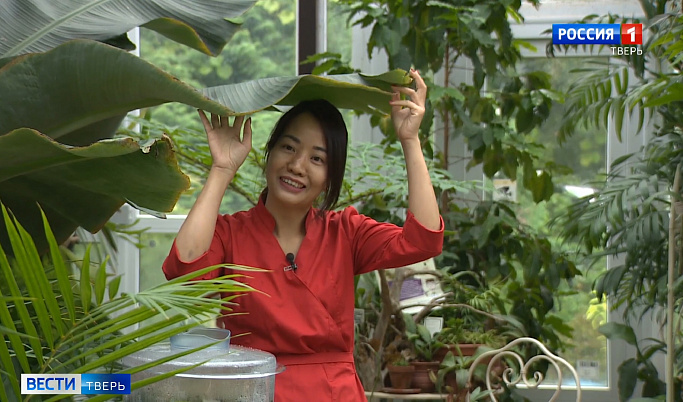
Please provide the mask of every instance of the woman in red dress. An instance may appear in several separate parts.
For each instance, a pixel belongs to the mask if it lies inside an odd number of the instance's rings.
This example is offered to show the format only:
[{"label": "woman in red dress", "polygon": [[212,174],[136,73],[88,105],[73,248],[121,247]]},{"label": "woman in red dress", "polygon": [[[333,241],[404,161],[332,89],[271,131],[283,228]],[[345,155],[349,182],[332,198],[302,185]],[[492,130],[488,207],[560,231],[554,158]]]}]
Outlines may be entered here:
[{"label": "woman in red dress", "polygon": [[[251,150],[251,124],[238,116],[231,126],[227,117],[212,115],[210,120],[199,112],[207,134],[213,163],[203,189],[183,224],[163,265],[164,274],[170,279],[207,266],[227,263],[264,268],[267,272],[252,273],[244,282],[264,293],[251,293],[238,299],[238,306],[230,306],[231,312],[247,313],[222,317],[218,324],[236,333],[250,333],[235,339],[236,343],[273,353],[287,369],[276,377],[275,401],[366,401],[363,388],[356,374],[353,361],[354,331],[354,275],[381,269],[405,266],[440,254],[443,240],[443,224],[417,133],[424,114],[427,88],[417,71],[410,70],[416,89],[396,87],[391,101],[393,122],[405,156],[409,195],[407,218],[403,227],[376,221],[360,214],[352,206],[340,211],[332,211],[341,190],[347,151],[347,132],[341,113],[325,100],[305,101],[292,108],[280,118],[266,146],[266,186],[256,207],[230,215],[220,215],[218,211],[224,192]],[[212,271],[204,279],[230,273],[225,269]],[[321,194],[323,204],[314,207]]]}]

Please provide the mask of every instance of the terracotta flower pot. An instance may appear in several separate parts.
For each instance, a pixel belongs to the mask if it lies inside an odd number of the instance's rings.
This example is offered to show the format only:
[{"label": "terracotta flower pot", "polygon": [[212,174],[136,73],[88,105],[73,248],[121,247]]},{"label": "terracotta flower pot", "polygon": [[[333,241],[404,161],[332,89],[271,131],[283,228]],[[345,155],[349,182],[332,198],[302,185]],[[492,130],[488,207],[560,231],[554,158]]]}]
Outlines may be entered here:
[{"label": "terracotta flower pot", "polygon": [[402,389],[410,389],[414,377],[415,367],[411,365],[396,365],[388,364],[387,367],[389,374],[391,385],[393,388]]},{"label": "terracotta flower pot", "polygon": [[[450,344],[444,347],[441,347],[435,351],[434,356],[434,360],[437,361],[442,362],[446,354],[451,351],[454,356],[459,356],[462,352],[462,356],[473,356],[476,351],[478,347],[483,346],[480,344]],[[460,353],[457,351],[459,347]]]},{"label": "terracotta flower pot", "polygon": [[435,388],[435,384],[430,378],[430,372],[432,372],[436,375],[440,366],[440,362],[436,361],[430,362],[412,362],[411,364],[415,367],[415,371],[412,384],[413,388],[420,388],[421,392],[428,393],[434,392]]}]

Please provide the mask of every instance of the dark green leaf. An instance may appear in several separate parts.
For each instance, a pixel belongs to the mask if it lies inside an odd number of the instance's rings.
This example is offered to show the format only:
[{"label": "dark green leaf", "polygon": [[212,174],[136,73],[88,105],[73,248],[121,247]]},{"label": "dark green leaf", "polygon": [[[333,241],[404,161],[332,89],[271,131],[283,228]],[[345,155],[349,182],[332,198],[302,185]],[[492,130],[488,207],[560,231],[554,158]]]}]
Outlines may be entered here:
[{"label": "dark green leaf", "polygon": [[633,330],[630,326],[623,324],[613,322],[609,322],[599,327],[598,331],[604,335],[609,339],[617,339],[625,341],[629,344],[635,346],[637,345],[637,341],[636,336]]},{"label": "dark green leaf", "polygon": [[[37,199],[55,230],[59,243],[63,242],[79,225],[93,232],[100,229],[114,212],[127,201],[152,210],[169,212],[182,192],[189,187],[189,179],[179,171],[168,137],[142,147],[131,139],[119,139],[100,142],[87,147],[75,148],[63,146],[33,130],[21,129],[0,137],[0,199],[9,207],[31,234],[44,245],[44,238],[37,235],[44,232],[41,213],[36,204]],[[0,240],[4,230],[0,224]]]},{"label": "dark green leaf", "polygon": [[638,381],[637,374],[637,362],[633,359],[628,359],[618,366],[618,391],[620,400],[623,401],[629,400],[632,395]]}]

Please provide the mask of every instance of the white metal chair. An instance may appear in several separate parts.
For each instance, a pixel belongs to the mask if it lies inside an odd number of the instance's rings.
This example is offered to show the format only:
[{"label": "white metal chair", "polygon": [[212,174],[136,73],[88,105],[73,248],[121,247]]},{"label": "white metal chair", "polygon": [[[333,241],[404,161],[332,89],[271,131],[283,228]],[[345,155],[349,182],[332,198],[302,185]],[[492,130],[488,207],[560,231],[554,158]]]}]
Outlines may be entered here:
[{"label": "white metal chair", "polygon": [[[552,402],[557,399],[562,388],[561,382],[563,369],[568,369],[576,381],[576,401],[581,402],[581,390],[579,377],[574,367],[564,359],[552,353],[539,340],[529,337],[522,337],[511,341],[504,347],[483,353],[476,358],[470,367],[468,374],[467,385],[470,390],[473,380],[473,375],[477,365],[484,363],[488,359],[485,376],[486,390],[490,391],[490,400],[497,402],[496,395],[504,391],[500,383],[504,383],[508,388],[514,387],[521,383],[530,389],[536,389],[545,379],[543,373],[537,371],[532,373],[534,378],[530,378],[531,365],[539,361],[548,361],[555,370],[559,380],[554,392],[548,401]],[[529,342],[538,348],[539,353],[525,362],[523,358],[514,348]],[[507,364],[503,364],[502,375],[501,372],[501,363],[505,357]],[[470,401],[469,393],[466,400]],[[499,376],[495,375],[497,370]]]}]

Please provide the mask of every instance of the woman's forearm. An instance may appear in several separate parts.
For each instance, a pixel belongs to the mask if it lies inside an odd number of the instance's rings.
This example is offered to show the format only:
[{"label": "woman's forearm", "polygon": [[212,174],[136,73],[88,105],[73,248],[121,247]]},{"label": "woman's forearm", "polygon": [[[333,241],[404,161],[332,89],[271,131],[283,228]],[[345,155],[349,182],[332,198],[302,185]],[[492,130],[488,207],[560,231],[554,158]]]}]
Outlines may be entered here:
[{"label": "woman's forearm", "polygon": [[408,199],[409,209],[420,223],[427,228],[433,230],[440,230],[440,215],[436,198],[426,163],[422,151],[419,139],[415,138],[413,139],[405,140],[401,142],[404,154],[406,164],[408,185]]},{"label": "woman's forearm", "polygon": [[181,227],[176,238],[176,247],[179,258],[183,261],[188,262],[200,256],[209,249],[214,234],[216,221],[223,196],[228,186],[235,176],[235,171],[212,167],[202,190]]}]

